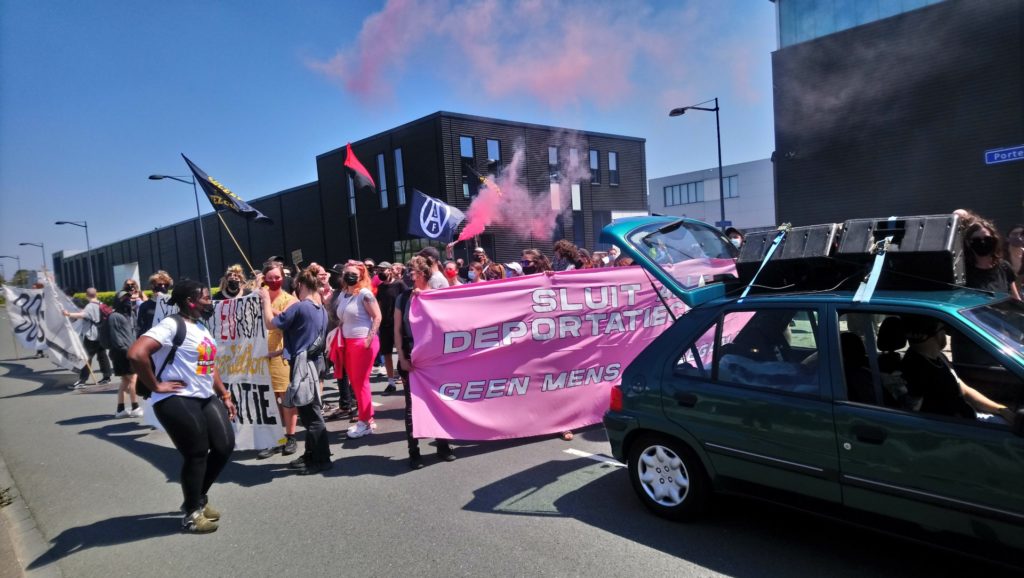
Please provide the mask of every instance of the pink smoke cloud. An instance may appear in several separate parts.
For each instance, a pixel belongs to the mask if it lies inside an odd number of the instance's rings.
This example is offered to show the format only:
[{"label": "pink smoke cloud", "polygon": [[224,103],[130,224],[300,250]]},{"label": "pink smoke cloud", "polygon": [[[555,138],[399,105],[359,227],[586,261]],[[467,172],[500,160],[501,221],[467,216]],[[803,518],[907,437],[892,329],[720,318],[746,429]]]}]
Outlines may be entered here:
[{"label": "pink smoke cloud", "polygon": [[311,60],[306,66],[340,83],[348,91],[366,99],[392,95],[398,77],[409,61],[428,51],[438,74],[453,74],[452,84],[488,97],[509,99],[529,97],[554,108],[592,104],[605,108],[628,100],[639,91],[635,78],[642,67],[656,67],[659,75],[667,79],[679,78],[684,67],[680,57],[679,36],[673,30],[675,23],[692,24],[692,7],[671,7],[657,14],[647,7],[615,2],[573,2],[559,3],[536,0],[502,2],[495,0],[450,3],[446,0],[389,0],[381,11],[367,18],[354,45],[342,49],[333,57],[325,61]]},{"label": "pink smoke cloud", "polygon": [[[501,226],[513,235],[523,239],[536,238],[549,238],[554,230],[558,216],[567,209],[571,201],[571,184],[587,181],[590,175],[586,157],[582,154],[575,159],[566,158],[557,179],[558,198],[552,198],[552,189],[537,194],[530,192],[521,180],[526,154],[522,143],[517,143],[510,164],[498,175],[487,176],[487,185],[482,187],[466,212],[466,223],[458,239],[462,241],[483,233],[489,226]],[[575,133],[565,132],[555,136],[554,141],[564,150],[575,149],[583,151],[582,141]]]}]

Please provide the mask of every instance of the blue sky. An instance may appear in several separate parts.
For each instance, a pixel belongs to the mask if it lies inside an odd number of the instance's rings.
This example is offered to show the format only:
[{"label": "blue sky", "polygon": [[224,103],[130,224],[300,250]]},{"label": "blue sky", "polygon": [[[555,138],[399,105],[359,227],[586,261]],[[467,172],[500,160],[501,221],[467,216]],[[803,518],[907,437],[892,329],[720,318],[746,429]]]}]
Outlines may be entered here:
[{"label": "blue sky", "polygon": [[[715,166],[714,115],[706,112],[669,119],[668,109],[720,97],[723,157],[726,164],[769,157],[774,145],[771,88],[771,52],[776,49],[775,5],[767,0],[686,0],[659,2],[512,0],[240,1],[0,1],[0,254],[21,255],[23,267],[39,266],[39,249],[18,246],[18,242],[44,242],[48,253],[86,248],[82,229],[52,224],[57,220],[88,220],[93,247],[195,216],[190,187],[175,182],[146,180],[150,173],[186,175],[181,152],[246,200],[316,180],[315,155],[440,110],[646,138],[648,178]],[[9,276],[15,262],[2,260]]]}]

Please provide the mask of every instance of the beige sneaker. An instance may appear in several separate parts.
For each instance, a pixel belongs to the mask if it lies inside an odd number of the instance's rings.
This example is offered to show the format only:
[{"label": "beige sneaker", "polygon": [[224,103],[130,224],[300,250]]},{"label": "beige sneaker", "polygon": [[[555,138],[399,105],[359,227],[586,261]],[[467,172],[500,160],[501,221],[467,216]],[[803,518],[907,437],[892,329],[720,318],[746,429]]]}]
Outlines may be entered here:
[{"label": "beige sneaker", "polygon": [[207,503],[202,510],[202,516],[208,520],[213,522],[217,522],[221,517],[221,513],[217,510],[212,507]]},{"label": "beige sneaker", "polygon": [[202,511],[198,510],[185,516],[182,521],[182,528],[184,532],[200,534],[211,533],[218,529],[218,524],[204,516]]}]

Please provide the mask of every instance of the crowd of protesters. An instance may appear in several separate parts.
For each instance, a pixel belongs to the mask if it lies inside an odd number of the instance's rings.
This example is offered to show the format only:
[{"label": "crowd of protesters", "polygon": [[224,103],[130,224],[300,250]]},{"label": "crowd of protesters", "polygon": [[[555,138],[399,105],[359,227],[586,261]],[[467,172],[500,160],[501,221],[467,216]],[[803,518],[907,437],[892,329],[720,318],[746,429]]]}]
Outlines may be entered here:
[{"label": "crowd of protesters", "polygon": [[[325,422],[346,419],[352,424],[343,434],[347,440],[372,435],[376,429],[370,377],[387,377],[383,396],[402,388],[405,400],[405,425],[410,469],[424,467],[418,440],[414,438],[409,380],[415,343],[409,322],[409,305],[422,293],[470,283],[482,283],[540,273],[633,265],[632,259],[620,255],[618,248],[591,252],[562,239],[547,252],[534,248],[522,251],[520,260],[506,263],[494,262],[482,247],[475,247],[469,262],[453,258],[450,244],[445,261],[436,247],[427,246],[405,264],[365,259],[336,264],[329,268],[313,262],[303,269],[289,268],[281,257],[270,257],[250,279],[238,264],[224,271],[215,300],[235,298],[257,292],[261,297],[267,331],[269,374],[285,435],[284,444],[257,452],[257,459],[297,453],[296,427],[300,421],[306,431],[304,452],[288,464],[299,474],[318,474],[333,467]],[[153,324],[157,298],[148,298],[130,278],[116,295],[112,312],[103,312],[94,288],[86,292],[88,300],[81,312],[65,314],[81,321],[78,328],[90,358],[74,387],[82,387],[91,373],[91,357],[99,357],[103,383],[109,382],[112,374],[121,378],[115,417],[141,417],[136,387],[138,383],[152,393],[153,411],[183,457],[184,529],[198,533],[215,531],[220,514],[208,504],[207,493],[235,446],[229,422],[236,410],[213,362],[217,345],[202,321],[212,310],[210,290],[188,279],[175,284],[168,273],[159,270],[148,279],[154,296],[167,295],[180,312]],[[963,223],[967,287],[1020,297],[1024,279],[1024,225],[1014,225],[1004,238],[987,219],[966,210],[956,211]],[[324,379],[333,371],[338,392],[336,406],[323,400]],[[457,458],[450,440],[436,440],[438,457],[446,462]],[[737,249],[744,244],[744,232],[731,227],[724,234]],[[101,339],[100,324],[109,315],[109,329]],[[561,435],[571,441],[572,431]]]}]

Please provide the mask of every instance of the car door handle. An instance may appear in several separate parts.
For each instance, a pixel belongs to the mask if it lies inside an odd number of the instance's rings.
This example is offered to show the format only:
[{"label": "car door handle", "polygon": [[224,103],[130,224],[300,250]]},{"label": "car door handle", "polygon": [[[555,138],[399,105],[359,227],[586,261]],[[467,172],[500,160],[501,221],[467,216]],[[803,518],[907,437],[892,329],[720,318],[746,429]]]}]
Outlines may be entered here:
[{"label": "car door handle", "polygon": [[880,445],[884,442],[887,437],[887,432],[881,428],[870,426],[857,425],[852,427],[852,432],[858,441],[871,444]]},{"label": "car door handle", "polygon": [[698,400],[697,395],[692,393],[686,392],[677,392],[674,397],[680,406],[689,407],[691,408],[695,406]]}]

